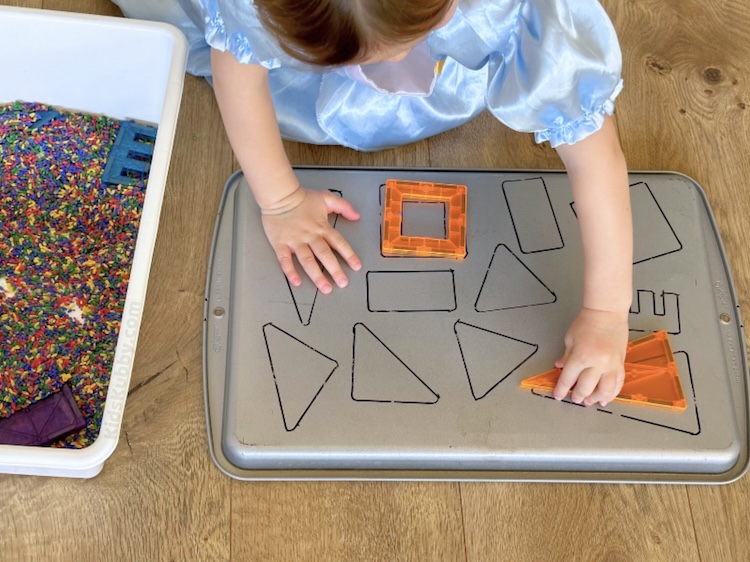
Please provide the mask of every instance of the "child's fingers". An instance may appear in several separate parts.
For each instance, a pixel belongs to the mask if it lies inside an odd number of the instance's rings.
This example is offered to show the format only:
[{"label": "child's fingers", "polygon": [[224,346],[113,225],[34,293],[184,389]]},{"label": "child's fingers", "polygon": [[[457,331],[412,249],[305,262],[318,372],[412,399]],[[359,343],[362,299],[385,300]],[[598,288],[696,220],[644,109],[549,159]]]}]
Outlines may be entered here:
[{"label": "child's fingers", "polygon": [[291,249],[285,245],[275,249],[277,259],[281,267],[282,271],[292,286],[299,286],[302,280],[294,265]]},{"label": "child's fingers", "polygon": [[599,383],[594,391],[585,402],[588,405],[593,404],[598,402],[601,406],[605,406],[614,399],[619,391],[620,387],[619,381],[622,380],[621,375],[624,379],[624,371],[622,375],[616,371],[611,373],[606,374],[600,379]]},{"label": "child's fingers", "polygon": [[590,367],[583,370],[576,381],[572,394],[571,399],[574,403],[579,404],[589,397],[596,387],[600,379],[600,373]]},{"label": "child's fingers", "polygon": [[309,246],[305,244],[295,249],[297,259],[310,279],[323,294],[329,294],[332,290],[332,286],[322,271],[316,258]]},{"label": "child's fingers", "polygon": [[314,254],[337,285],[342,288],[348,284],[348,280],[337,259],[336,256],[324,239],[320,238],[311,243],[311,248]]},{"label": "child's fingers", "polygon": [[580,373],[583,368],[574,361],[569,360],[565,363],[557,383],[553,391],[553,397],[558,400],[561,400],[565,397],[576,382]]},{"label": "child's fingers", "polygon": [[361,268],[361,262],[356,254],[350,245],[346,240],[343,235],[334,229],[330,229],[326,236],[326,240],[331,247],[337,252],[354,271],[359,271]]},{"label": "child's fingers", "polygon": [[356,211],[349,201],[330,192],[325,192],[325,200],[329,213],[334,213],[339,214],[348,220],[357,220],[360,218],[360,214]]},{"label": "child's fingers", "polygon": [[[602,377],[600,383],[594,391],[584,400],[584,404],[588,406],[598,402],[601,406],[605,406],[613,399],[612,393],[610,388],[607,388],[606,378]],[[602,385],[606,386],[602,389]]]},{"label": "child's fingers", "polygon": [[565,364],[567,363],[568,359],[571,354],[573,350],[573,345],[567,342],[566,343],[566,347],[564,352],[563,357],[559,358],[554,364],[556,368],[560,368],[560,369],[564,368]]},{"label": "child's fingers", "polygon": [[563,368],[565,365],[570,354],[570,351],[566,349],[564,356],[555,361],[554,366],[557,368]]}]

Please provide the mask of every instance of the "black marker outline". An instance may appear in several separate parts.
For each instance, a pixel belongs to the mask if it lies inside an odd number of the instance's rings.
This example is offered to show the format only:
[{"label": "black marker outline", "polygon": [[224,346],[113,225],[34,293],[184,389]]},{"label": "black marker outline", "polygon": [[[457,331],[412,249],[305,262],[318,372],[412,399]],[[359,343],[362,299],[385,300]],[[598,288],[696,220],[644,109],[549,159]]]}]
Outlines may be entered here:
[{"label": "black marker outline", "polygon": [[[507,310],[552,304],[557,302],[557,295],[516,255],[513,252],[506,244],[502,243],[496,246],[490,261],[475,301],[474,306],[475,311],[479,313],[493,312]],[[481,297],[482,293],[494,260],[498,250],[501,246],[508,250],[511,256],[517,260],[540,284],[544,288],[552,295],[553,299],[552,301],[497,308],[482,310],[478,308],[479,301]]]},{"label": "black marker outline", "polygon": [[[695,391],[689,355],[686,351],[677,351],[672,353],[676,355],[680,354],[684,355],[688,366],[688,374],[693,400],[694,409],[697,426],[697,431],[693,432],[683,429],[624,414],[619,414],[620,417],[658,427],[675,431],[693,436],[698,436],[701,432],[701,427],[697,401]],[[530,389],[532,394],[539,397],[551,399],[557,401],[554,397],[537,392],[536,389]],[[586,407],[582,404],[577,404],[571,401],[567,397],[558,402],[577,406]],[[609,414],[613,414],[613,412],[597,408],[597,411]]]},{"label": "black marker outline", "polygon": [[[366,273],[367,308],[369,312],[376,313],[386,313],[393,312],[400,313],[423,312],[454,312],[457,308],[457,300],[455,278],[455,271],[452,269],[447,269],[443,270],[371,270]],[[405,309],[381,310],[372,308],[370,298],[370,273],[383,274],[412,274],[435,273],[451,273],[451,280],[453,296],[453,301],[452,308],[426,309]]]},{"label": "black marker outline", "polygon": [[[282,417],[283,423],[286,431],[291,432],[297,428],[308,411],[332,376],[339,364],[336,360],[328,356],[272,323],[268,322],[262,327],[267,354],[269,361]],[[270,326],[278,331],[308,348],[312,351],[334,363],[334,366],[299,418],[294,426],[290,428],[287,422],[286,416],[284,412],[283,402],[279,388],[275,370],[266,332],[266,328]]]},{"label": "black marker outline", "polygon": [[[666,331],[671,335],[679,335],[681,332],[681,321],[680,298],[680,294],[672,291],[662,291],[660,295],[662,312],[657,312],[657,300],[656,291],[648,289],[637,289],[634,301],[629,310],[629,315],[637,316],[641,314],[649,315],[649,312],[643,313],[642,310],[641,294],[651,294],[652,305],[651,310],[653,311],[649,316],[667,318],[667,305],[665,295],[672,295],[676,297],[676,313],[677,331]],[[628,331],[644,333],[649,333],[655,330],[630,328]]]},{"label": "black marker outline", "polygon": [[[296,312],[301,324],[304,326],[309,326],[311,322],[314,309],[318,299],[319,291],[316,287],[310,308],[310,312],[306,321],[304,320],[295,296],[295,291],[296,287],[292,287],[287,278],[282,271],[282,275],[287,284]],[[340,214],[334,214],[332,228],[336,229],[337,222]],[[341,197],[343,197],[343,193],[339,190],[329,189],[328,191],[336,194]]]},{"label": "black marker outline", "polygon": [[[662,216],[669,229],[672,233],[679,247],[675,249],[652,256],[638,260],[633,262],[634,265],[655,259],[681,251],[684,247],[672,225],[647,182],[643,181],[640,181],[629,185],[630,189],[640,185],[644,186],[650,195],[659,212]],[[575,208],[575,202],[571,202],[570,206],[577,219],[577,214]]]},{"label": "black marker outline", "polygon": [[[558,220],[554,211],[554,208],[549,195],[549,191],[543,177],[537,176],[514,180],[504,180],[501,185],[503,194],[515,234],[521,253],[526,254],[532,254],[563,249],[565,246]],[[520,238],[519,233],[508,198],[506,190],[506,184],[523,182],[537,180],[541,182],[549,207],[549,208],[559,240],[560,245],[552,247],[529,251],[524,250],[523,245]]]},{"label": "black marker outline", "polygon": [[[437,403],[441,397],[420,377],[388,346],[373,332],[363,322],[356,322],[353,327],[352,362],[351,385],[351,390],[350,395],[352,400],[356,402],[384,403],[407,404],[418,404],[429,405]],[[355,388],[356,354],[357,344],[357,326],[364,328],[371,336],[402,365],[435,397],[434,401],[430,402],[406,400],[385,400],[357,398],[354,396]]]},{"label": "black marker outline", "polygon": [[[468,380],[471,394],[475,401],[483,399],[499,385],[514,373],[538,351],[539,345],[516,338],[478,326],[464,322],[459,319],[454,324],[454,332],[461,356],[462,362],[464,366],[464,371]],[[459,323],[469,327],[476,329],[520,343],[533,347],[534,349],[529,355],[493,385],[481,396],[477,397],[474,390],[466,359],[457,329]]]}]

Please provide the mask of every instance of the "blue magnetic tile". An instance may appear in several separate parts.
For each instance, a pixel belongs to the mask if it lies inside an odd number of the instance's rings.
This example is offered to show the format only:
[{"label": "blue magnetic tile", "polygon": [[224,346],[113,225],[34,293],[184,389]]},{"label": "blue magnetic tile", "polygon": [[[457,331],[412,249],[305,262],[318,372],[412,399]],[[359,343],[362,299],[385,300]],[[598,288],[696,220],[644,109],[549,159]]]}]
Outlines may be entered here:
[{"label": "blue magnetic tile", "polygon": [[121,125],[114,145],[109,156],[103,177],[104,183],[131,185],[146,177],[150,169],[150,165],[153,155],[157,128],[129,121],[124,121]]}]

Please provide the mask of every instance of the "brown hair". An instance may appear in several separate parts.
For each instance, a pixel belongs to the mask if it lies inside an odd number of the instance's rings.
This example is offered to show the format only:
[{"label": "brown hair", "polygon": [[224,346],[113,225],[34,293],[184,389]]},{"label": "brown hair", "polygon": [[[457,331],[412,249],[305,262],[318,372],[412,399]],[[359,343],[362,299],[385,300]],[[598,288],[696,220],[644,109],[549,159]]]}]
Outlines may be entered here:
[{"label": "brown hair", "polygon": [[298,60],[317,65],[340,65],[366,55],[369,50],[379,45],[391,43],[406,43],[425,35],[438,25],[453,4],[453,0],[254,0],[261,22],[276,38],[284,51]]}]

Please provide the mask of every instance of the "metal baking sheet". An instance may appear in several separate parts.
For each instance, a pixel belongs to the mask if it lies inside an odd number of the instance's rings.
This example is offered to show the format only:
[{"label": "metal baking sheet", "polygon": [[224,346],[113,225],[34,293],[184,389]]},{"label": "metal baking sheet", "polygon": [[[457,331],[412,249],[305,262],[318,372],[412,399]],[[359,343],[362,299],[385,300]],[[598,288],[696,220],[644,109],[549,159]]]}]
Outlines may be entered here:
[{"label": "metal baking sheet", "polygon": [[[675,173],[630,173],[635,232],[634,298],[630,316],[631,340],[660,329],[669,332],[688,404],[684,413],[621,403],[586,408],[518,387],[520,380],[549,369],[563,351],[562,336],[580,306],[582,257],[576,214],[566,174],[538,171],[296,168],[301,184],[312,189],[331,189],[348,199],[362,214],[356,223],[337,218],[334,227],[348,239],[362,260],[363,271],[349,272],[350,286],[325,297],[308,280],[294,290],[288,285],[264,236],[257,208],[241,173],[229,178],[217,221],[207,281],[204,340],[204,378],[210,452],[220,470],[239,479],[379,479],[727,483],[740,477],[748,466],[748,372],[740,314],[722,245],[703,191],[691,178]],[[387,178],[467,185],[467,254],[464,259],[384,257],[380,250],[383,191]],[[434,205],[404,209],[404,228],[429,237],[444,227],[444,210]]]}]

